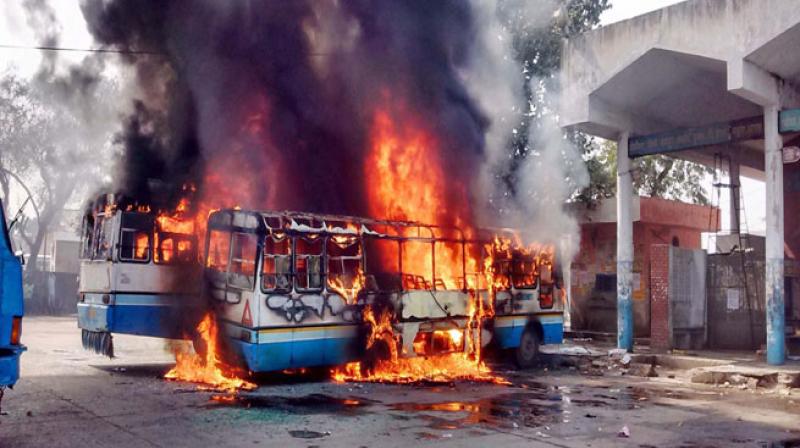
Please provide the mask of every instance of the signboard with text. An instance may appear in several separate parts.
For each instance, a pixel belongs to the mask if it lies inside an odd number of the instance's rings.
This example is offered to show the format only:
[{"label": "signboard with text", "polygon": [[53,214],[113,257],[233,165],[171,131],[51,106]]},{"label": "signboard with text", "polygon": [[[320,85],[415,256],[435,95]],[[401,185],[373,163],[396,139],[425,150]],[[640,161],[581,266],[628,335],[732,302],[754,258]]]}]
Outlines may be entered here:
[{"label": "signboard with text", "polygon": [[[673,130],[661,133],[643,136],[634,136],[629,139],[629,154],[631,158],[639,157],[648,155],[668,153],[690,149],[761,139],[764,137],[763,117],[752,117],[726,123],[716,124],[702,127]],[[779,122],[779,133],[800,132],[800,109],[780,111]]]}]

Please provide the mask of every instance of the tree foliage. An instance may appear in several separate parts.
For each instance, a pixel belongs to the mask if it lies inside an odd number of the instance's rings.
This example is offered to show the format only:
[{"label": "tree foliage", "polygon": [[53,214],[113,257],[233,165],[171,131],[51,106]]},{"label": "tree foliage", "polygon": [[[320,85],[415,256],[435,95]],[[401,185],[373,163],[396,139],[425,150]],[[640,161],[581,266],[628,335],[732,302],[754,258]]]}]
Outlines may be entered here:
[{"label": "tree foliage", "polygon": [[[40,265],[36,262],[49,232],[54,231],[67,204],[79,205],[74,198],[86,196],[87,190],[96,186],[106,167],[104,149],[110,140],[111,128],[99,121],[102,116],[106,122],[111,112],[106,99],[112,97],[116,87],[110,84],[97,82],[90,90],[81,91],[61,78],[49,79],[41,74],[32,80],[24,79],[9,70],[0,79],[0,189],[7,207],[11,198],[30,198],[24,210],[23,218],[15,224],[14,234],[23,244],[29,256],[25,271],[25,281],[36,286]],[[10,216],[17,210],[9,210]]]},{"label": "tree foliage", "polygon": [[[523,106],[519,112],[517,125],[509,143],[508,166],[501,168],[502,180],[512,195],[516,193],[518,171],[527,157],[533,152],[532,137],[539,133],[544,125],[543,120],[549,118],[555,118],[554,94],[559,91],[557,74],[560,68],[563,43],[565,39],[583,33],[599,24],[600,16],[610,5],[608,0],[554,0],[554,11],[542,20],[531,20],[524,0],[506,0],[500,2],[499,13],[513,38],[512,49],[516,60],[520,66],[525,77]],[[592,139],[582,133],[569,133],[566,137],[586,151],[592,146]],[[541,17],[541,11],[537,11],[537,16]]]},{"label": "tree foliage", "polygon": [[[685,201],[708,206],[710,200],[705,184],[713,172],[710,168],[700,164],[664,155],[655,155],[637,158],[632,161],[633,183],[635,193],[644,196]],[[590,186],[579,193],[578,199],[590,204],[606,198],[614,197],[616,193],[616,142],[604,141],[586,156],[586,162],[592,180]]]},{"label": "tree foliage", "polygon": [[[560,89],[557,75],[560,70],[563,40],[583,33],[597,26],[602,12],[611,6],[608,0],[556,0],[557,9],[550,19],[543,22],[532,21],[524,14],[525,8],[516,0],[502,1],[500,10],[513,36],[513,50],[525,76],[525,108],[520,112],[518,125],[511,139],[507,169],[503,170],[503,180],[512,195],[518,182],[519,170],[525,159],[536,152],[531,142],[533,137],[542,130],[546,119],[556,119],[554,96]],[[710,201],[703,182],[712,171],[702,165],[666,156],[650,156],[634,160],[635,175],[634,188],[641,195],[688,201],[705,205]],[[582,152],[590,180],[589,185],[576,192],[573,199],[589,204],[616,195],[616,145],[612,142],[601,142],[583,132],[566,130],[564,137]]]}]

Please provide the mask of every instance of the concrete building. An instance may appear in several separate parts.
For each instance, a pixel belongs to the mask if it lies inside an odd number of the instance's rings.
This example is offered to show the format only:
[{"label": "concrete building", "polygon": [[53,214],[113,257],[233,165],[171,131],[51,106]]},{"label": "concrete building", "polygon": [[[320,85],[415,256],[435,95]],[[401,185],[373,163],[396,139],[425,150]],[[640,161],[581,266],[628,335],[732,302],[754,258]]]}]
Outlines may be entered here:
[{"label": "concrete building", "polygon": [[[571,329],[579,331],[616,332],[616,214],[615,201],[609,198],[591,209],[578,203],[573,207],[581,226],[580,251],[571,265],[570,282],[570,295]],[[634,318],[634,332],[636,337],[650,337],[650,285],[651,249],[653,245],[662,244],[691,249],[701,249],[702,232],[716,232],[719,228],[719,208],[697,205],[662,199],[634,196],[631,212],[634,246],[632,299]]]},{"label": "concrete building", "polygon": [[[733,210],[739,210],[737,199],[740,174],[766,181],[766,236],[764,281],[767,361],[773,364],[783,364],[785,356],[784,245],[794,253],[799,253],[800,234],[797,224],[799,174],[796,165],[784,166],[784,157],[790,159],[800,142],[800,11],[796,0],[690,0],[645,15],[594,30],[567,42],[563,53],[561,125],[618,142],[617,259],[618,347],[628,349],[633,348],[633,277],[634,255],[631,172],[631,158],[660,152],[710,165],[724,164],[731,176]],[[733,229],[738,228],[738,213],[730,217]]]}]

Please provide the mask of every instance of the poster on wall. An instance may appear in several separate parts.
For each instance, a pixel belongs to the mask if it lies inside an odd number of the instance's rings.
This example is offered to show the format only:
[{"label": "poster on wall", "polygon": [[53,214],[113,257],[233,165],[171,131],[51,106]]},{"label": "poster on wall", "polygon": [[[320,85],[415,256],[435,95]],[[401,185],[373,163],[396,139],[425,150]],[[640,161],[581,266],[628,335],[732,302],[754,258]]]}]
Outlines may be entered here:
[{"label": "poster on wall", "polygon": [[731,288],[726,289],[727,303],[727,311],[734,311],[740,309],[740,291],[737,289]]}]

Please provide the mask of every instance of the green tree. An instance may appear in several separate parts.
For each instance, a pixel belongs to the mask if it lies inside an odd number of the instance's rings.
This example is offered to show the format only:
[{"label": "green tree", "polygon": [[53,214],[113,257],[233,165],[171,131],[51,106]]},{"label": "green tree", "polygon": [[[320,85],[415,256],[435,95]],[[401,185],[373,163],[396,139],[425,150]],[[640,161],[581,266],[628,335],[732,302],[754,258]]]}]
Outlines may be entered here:
[{"label": "green tree", "polygon": [[[500,177],[511,195],[516,195],[517,172],[527,157],[535,151],[530,143],[531,137],[542,129],[544,119],[555,119],[553,97],[558,91],[558,72],[560,68],[563,41],[597,26],[602,12],[610,7],[609,0],[555,0],[556,8],[551,14],[543,14],[547,18],[543,21],[532,20],[525,0],[504,0],[499,3],[499,15],[513,38],[512,47],[515,59],[521,67],[525,78],[523,106],[518,115],[518,124],[510,140],[507,166],[499,167]],[[568,132],[566,137],[587,153],[594,145],[593,139],[582,133]],[[537,16],[542,17],[541,11],[537,11]]]},{"label": "green tree", "polygon": [[[644,196],[685,201],[708,206],[710,199],[705,185],[713,171],[709,168],[700,164],[664,155],[653,155],[634,159],[632,164],[635,193]],[[612,141],[604,141],[587,153],[585,158],[592,183],[578,194],[577,199],[590,204],[606,198],[614,197],[616,193],[616,143]]]},{"label": "green tree", "polygon": [[[510,139],[508,165],[500,169],[502,179],[511,195],[516,195],[518,170],[528,157],[538,155],[530,140],[545,126],[545,120],[556,120],[554,98],[559,90],[558,77],[564,40],[583,33],[597,26],[602,13],[611,6],[609,0],[556,0],[557,9],[550,19],[542,23],[530,19],[521,0],[505,0],[500,3],[500,15],[513,37],[514,56],[521,66],[526,79],[524,103],[515,132]],[[711,170],[700,164],[660,155],[639,158],[634,161],[635,174],[634,189],[640,195],[688,201],[701,204],[709,204],[708,193],[703,184]],[[590,204],[616,195],[616,145],[612,142],[602,142],[582,132],[570,130],[563,136],[582,152],[590,180],[589,185],[575,192],[573,199]]]},{"label": "green tree", "polygon": [[[36,213],[35,220],[26,217],[16,223],[14,235],[22,241],[29,256],[25,271],[25,281],[34,292],[35,299],[41,299],[37,286],[40,282],[38,259],[48,234],[60,223],[65,205],[77,205],[78,198],[87,196],[89,189],[96,188],[106,168],[108,156],[106,150],[113,131],[106,118],[114,113],[111,104],[104,98],[113,98],[116,86],[97,80],[83,92],[61,78],[49,79],[41,75],[33,80],[22,79],[9,70],[0,80],[0,192],[6,198],[31,196]],[[24,188],[25,192],[13,193],[15,188]]]}]

